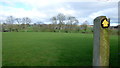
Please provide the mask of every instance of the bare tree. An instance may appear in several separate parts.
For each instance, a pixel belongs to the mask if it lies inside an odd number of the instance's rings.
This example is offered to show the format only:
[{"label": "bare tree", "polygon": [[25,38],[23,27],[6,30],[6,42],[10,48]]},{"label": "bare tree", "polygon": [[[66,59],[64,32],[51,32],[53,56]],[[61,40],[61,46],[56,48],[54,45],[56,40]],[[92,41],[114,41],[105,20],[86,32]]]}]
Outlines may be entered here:
[{"label": "bare tree", "polygon": [[21,22],[22,24],[22,19],[21,18],[17,18],[15,19],[17,23],[17,26],[18,32],[21,28],[22,30]]},{"label": "bare tree", "polygon": [[79,22],[76,18],[77,17],[72,16],[68,16],[68,17],[61,13],[60,12],[57,16],[53,16],[51,19],[52,23],[52,26],[51,26],[54,30],[55,32],[56,28],[60,31],[59,32],[62,30],[65,30],[66,32],[76,29],[76,25],[77,26]]},{"label": "bare tree", "polygon": [[18,24],[22,23],[22,19],[21,18],[17,18],[15,19]]},{"label": "bare tree", "polygon": [[64,22],[66,18],[64,14],[60,13],[57,15],[58,22],[59,21],[58,25],[59,29],[59,33],[60,31],[61,29],[62,31],[63,26],[65,23]]},{"label": "bare tree", "polygon": [[15,21],[15,18],[12,16],[8,16],[6,20],[6,22],[8,26],[6,27],[8,27],[10,32],[14,29],[14,26],[13,25]]},{"label": "bare tree", "polygon": [[31,23],[31,19],[27,17],[24,17],[23,20],[24,24],[30,24]]},{"label": "bare tree", "polygon": [[81,26],[82,29],[86,32],[88,24],[88,21],[87,20],[84,22],[83,23]]},{"label": "bare tree", "polygon": [[27,17],[25,17],[21,20],[23,21],[23,24],[25,27],[27,33],[27,28],[30,24],[31,23],[31,19]]},{"label": "bare tree", "polygon": [[78,25],[79,21],[73,16],[68,16],[67,19],[66,27],[68,31],[69,29],[70,33],[72,30],[75,30],[77,25]]},{"label": "bare tree", "polygon": [[15,18],[12,16],[8,16],[6,20],[6,23],[9,24],[13,24],[15,22]]},{"label": "bare tree", "polygon": [[52,23],[52,28],[54,31],[54,33],[57,28],[57,19],[54,15],[51,19]]}]

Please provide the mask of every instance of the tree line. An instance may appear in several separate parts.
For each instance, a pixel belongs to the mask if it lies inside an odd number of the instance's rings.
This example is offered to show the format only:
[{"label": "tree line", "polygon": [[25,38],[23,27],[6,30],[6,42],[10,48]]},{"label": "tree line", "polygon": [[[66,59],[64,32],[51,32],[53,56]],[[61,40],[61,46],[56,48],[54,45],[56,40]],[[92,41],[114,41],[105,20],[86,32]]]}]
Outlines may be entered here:
[{"label": "tree line", "polygon": [[78,19],[76,17],[72,16],[65,15],[61,13],[57,14],[57,15],[50,18],[51,24],[45,24],[45,23],[41,21],[36,21],[38,22],[33,23],[32,19],[28,18],[30,17],[16,18],[12,16],[8,16],[3,22],[2,20],[2,32],[64,32],[69,33],[74,32],[78,32],[83,31],[81,32],[86,32],[88,27],[88,21],[83,22],[81,26],[78,24],[80,23]]}]

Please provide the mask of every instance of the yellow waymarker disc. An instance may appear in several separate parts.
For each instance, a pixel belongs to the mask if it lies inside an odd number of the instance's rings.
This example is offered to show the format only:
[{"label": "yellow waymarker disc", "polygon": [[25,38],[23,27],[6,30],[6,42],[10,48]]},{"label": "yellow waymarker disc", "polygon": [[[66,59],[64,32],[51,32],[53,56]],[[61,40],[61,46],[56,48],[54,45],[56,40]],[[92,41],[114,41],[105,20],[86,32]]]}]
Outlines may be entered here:
[{"label": "yellow waymarker disc", "polygon": [[106,19],[105,19],[102,24],[103,24],[103,27],[108,27],[109,23]]}]

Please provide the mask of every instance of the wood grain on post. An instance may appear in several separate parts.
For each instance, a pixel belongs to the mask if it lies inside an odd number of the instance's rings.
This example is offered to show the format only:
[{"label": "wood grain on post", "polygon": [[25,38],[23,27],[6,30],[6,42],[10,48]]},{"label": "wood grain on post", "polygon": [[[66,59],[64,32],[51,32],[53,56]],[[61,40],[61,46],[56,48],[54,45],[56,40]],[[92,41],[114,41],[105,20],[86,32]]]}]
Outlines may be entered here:
[{"label": "wood grain on post", "polygon": [[[107,26],[102,26],[102,22],[106,21],[105,22],[105,25],[106,25],[110,25],[109,21],[110,23],[110,19],[107,19],[106,16],[100,16],[94,19],[94,28],[93,26],[94,32],[94,45],[93,49],[94,47],[93,52],[93,66],[109,66],[109,52],[110,54],[109,49],[110,49],[109,42],[109,26],[107,28],[105,27]],[[107,24],[106,23],[107,21]]]}]

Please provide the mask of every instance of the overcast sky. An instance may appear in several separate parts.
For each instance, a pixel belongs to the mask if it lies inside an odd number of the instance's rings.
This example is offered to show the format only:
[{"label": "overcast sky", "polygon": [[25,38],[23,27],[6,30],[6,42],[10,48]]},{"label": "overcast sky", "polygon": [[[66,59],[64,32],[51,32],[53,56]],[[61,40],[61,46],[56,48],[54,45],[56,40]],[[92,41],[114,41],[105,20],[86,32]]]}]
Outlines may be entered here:
[{"label": "overcast sky", "polygon": [[111,25],[117,25],[118,23],[118,0],[90,0],[92,1],[86,0],[71,0],[73,1],[69,0],[0,0],[0,19],[5,19],[7,15],[8,16],[10,16],[11,15],[17,18],[18,17],[22,18],[23,17],[28,17],[32,19],[37,21],[38,20],[43,21],[45,23],[50,23],[50,19],[52,16],[56,16],[58,13],[62,13],[66,15],[69,15],[74,16],[78,19],[80,23],[82,23],[86,20],[88,21],[90,25],[93,24],[93,19],[97,17],[98,16],[102,16],[100,15],[106,16],[111,19]]}]

